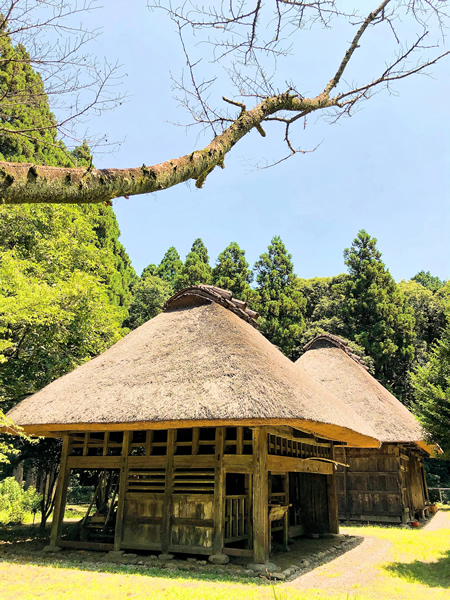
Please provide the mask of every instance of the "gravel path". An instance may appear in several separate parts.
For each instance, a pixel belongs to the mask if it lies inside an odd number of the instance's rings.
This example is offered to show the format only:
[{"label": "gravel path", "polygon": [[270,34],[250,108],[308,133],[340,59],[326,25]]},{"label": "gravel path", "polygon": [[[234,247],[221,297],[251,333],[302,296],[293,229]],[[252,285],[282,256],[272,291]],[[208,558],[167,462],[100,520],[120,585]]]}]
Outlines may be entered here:
[{"label": "gravel path", "polygon": [[385,540],[370,537],[366,537],[362,543],[352,550],[338,557],[329,563],[323,565],[285,585],[303,590],[314,589],[332,590],[336,593],[345,592],[350,593],[357,588],[371,586],[372,582],[378,577],[377,565],[389,559],[391,543]]}]

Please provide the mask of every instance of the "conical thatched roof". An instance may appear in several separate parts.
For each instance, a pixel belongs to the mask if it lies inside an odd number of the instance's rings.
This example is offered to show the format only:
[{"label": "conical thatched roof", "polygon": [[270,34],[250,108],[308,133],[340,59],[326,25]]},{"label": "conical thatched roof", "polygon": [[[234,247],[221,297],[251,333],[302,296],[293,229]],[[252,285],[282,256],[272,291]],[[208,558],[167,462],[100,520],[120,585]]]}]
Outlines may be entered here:
[{"label": "conical thatched roof", "polygon": [[372,376],[367,372],[367,368],[360,363],[360,359],[354,355],[346,342],[337,336],[325,335],[319,335],[304,347],[305,352],[295,363],[300,373],[309,377],[333,394],[349,408],[370,423],[378,438],[383,442],[420,442],[424,437],[424,433],[420,425],[412,413]]},{"label": "conical thatched roof", "polygon": [[[134,429],[198,426],[220,424],[288,424],[321,436],[363,446],[379,446],[378,441],[369,424],[350,407],[335,398],[305,375],[243,317],[214,299],[214,294],[224,298],[219,291],[198,286],[179,293],[167,303],[165,311],[129,334],[101,355],[57,380],[22,402],[8,414],[12,419],[31,433],[54,435],[63,431]],[[234,305],[236,309],[245,310],[242,306]]]}]

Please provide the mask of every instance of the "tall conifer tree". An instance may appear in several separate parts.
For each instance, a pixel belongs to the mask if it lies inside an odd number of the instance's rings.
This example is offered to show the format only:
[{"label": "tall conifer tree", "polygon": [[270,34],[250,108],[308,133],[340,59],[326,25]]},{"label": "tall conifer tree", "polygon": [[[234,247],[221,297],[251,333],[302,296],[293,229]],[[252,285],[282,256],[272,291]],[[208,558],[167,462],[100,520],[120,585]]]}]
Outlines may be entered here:
[{"label": "tall conifer tree", "polygon": [[254,268],[256,274],[257,290],[259,297],[257,309],[260,314],[260,330],[271,342],[280,347],[285,354],[290,356],[296,347],[304,325],[303,313],[306,305],[305,300],[299,289],[299,281],[295,274],[291,256],[287,251],[280,237],[275,235],[268,247],[268,252],[261,255]]},{"label": "tall conifer tree", "polygon": [[227,248],[219,254],[213,272],[213,283],[217,286],[228,290],[232,292],[235,298],[251,303],[254,298],[255,294],[250,285],[253,279],[253,273],[249,268],[249,264],[245,258],[245,251],[241,249],[236,242],[232,242]]},{"label": "tall conifer tree", "polygon": [[376,377],[386,385],[390,385],[399,396],[404,398],[407,386],[406,374],[414,357],[414,316],[411,308],[382,261],[381,254],[376,245],[377,240],[373,238],[365,231],[361,229],[350,248],[344,250],[344,257],[350,276],[341,286],[346,300],[342,305],[342,315],[347,331],[346,337],[355,341],[362,346],[367,354],[373,358]]},{"label": "tall conifer tree", "polygon": [[200,238],[197,238],[192,245],[191,250],[186,257],[185,262],[175,282],[176,291],[189,286],[201,284],[211,284],[212,280],[212,269],[209,263],[209,258],[207,250],[203,242]]},{"label": "tall conifer tree", "polygon": [[161,262],[158,266],[156,270],[156,275],[173,286],[175,285],[175,283],[181,272],[183,267],[183,264],[177,251],[173,246],[168,249],[163,258]]}]

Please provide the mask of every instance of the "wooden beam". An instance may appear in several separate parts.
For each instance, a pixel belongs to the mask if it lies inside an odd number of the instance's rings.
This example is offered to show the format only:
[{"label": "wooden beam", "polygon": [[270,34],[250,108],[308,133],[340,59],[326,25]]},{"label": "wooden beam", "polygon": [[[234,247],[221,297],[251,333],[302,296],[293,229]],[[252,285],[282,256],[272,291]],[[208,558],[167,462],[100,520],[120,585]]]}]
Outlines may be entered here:
[{"label": "wooden beam", "polygon": [[269,455],[267,458],[267,469],[272,472],[277,473],[294,472],[315,473],[317,474],[332,475],[334,471],[334,464],[317,460],[299,459],[294,457],[276,456]]},{"label": "wooden beam", "polygon": [[105,551],[110,551],[114,549],[114,545],[111,543],[89,542],[83,541],[78,541],[60,540],[58,545],[63,548],[72,548],[82,550]]},{"label": "wooden beam", "polygon": [[[337,496],[336,473],[336,469],[334,465],[332,465],[333,471],[331,475],[326,478],[327,486],[328,508],[329,533],[338,534],[339,532],[338,500]],[[332,448],[332,457],[334,460],[334,448]]]},{"label": "wooden beam", "polygon": [[121,456],[70,456],[68,459],[68,464],[69,468],[74,469],[76,468],[81,469],[119,469],[121,466]]},{"label": "wooden beam", "polygon": [[213,550],[213,554],[219,554],[224,543],[224,514],[225,492],[225,474],[223,456],[224,449],[225,431],[225,427],[217,427],[215,439],[215,467],[214,490],[214,513]]},{"label": "wooden beam", "polygon": [[123,525],[124,506],[128,480],[128,463],[130,447],[132,432],[126,430],[123,434],[122,453],[121,460],[119,489],[117,510],[116,513],[116,522],[114,544],[114,549],[119,550],[121,546]]},{"label": "wooden beam", "polygon": [[163,516],[163,524],[161,530],[161,547],[163,553],[167,553],[171,544],[171,528],[172,506],[173,483],[174,477],[174,455],[177,429],[169,429],[167,436],[167,461],[165,485],[164,495]]},{"label": "wooden beam", "polygon": [[253,533],[253,545],[254,561],[257,563],[267,563],[269,556],[269,532],[268,509],[268,475],[267,452],[267,429],[264,427],[257,427],[253,429]]},{"label": "wooden beam", "polygon": [[70,467],[68,465],[68,456],[70,452],[70,435],[63,436],[63,442],[61,456],[60,468],[55,496],[55,501],[50,539],[50,545],[57,546],[61,536],[62,527],[68,487],[70,471]]}]

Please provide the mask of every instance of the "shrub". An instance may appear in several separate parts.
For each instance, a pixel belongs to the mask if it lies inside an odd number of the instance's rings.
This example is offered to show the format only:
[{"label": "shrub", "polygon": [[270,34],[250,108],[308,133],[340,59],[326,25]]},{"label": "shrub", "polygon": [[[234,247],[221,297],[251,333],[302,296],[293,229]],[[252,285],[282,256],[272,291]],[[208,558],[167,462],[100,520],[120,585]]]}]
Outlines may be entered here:
[{"label": "shrub", "polygon": [[22,523],[26,516],[39,510],[40,504],[42,500],[42,496],[38,494],[34,488],[24,489],[13,477],[9,477],[0,482],[0,523],[4,524],[9,523]]}]

